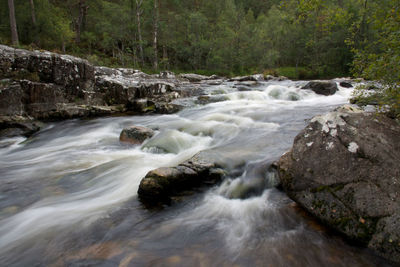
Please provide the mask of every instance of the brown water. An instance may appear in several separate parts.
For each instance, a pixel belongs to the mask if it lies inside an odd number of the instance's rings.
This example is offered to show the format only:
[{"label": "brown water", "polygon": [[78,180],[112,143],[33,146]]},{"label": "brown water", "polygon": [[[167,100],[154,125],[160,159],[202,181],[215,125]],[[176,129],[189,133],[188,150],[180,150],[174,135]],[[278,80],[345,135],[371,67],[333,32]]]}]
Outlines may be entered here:
[{"label": "brown water", "polygon": [[[21,138],[0,141],[0,266],[7,266],[390,266],[367,250],[345,244],[342,239],[330,233],[304,214],[285,194],[274,188],[275,178],[267,171],[270,164],[291,147],[294,137],[306,124],[306,120],[346,102],[351,91],[343,88],[333,96],[318,96],[311,92],[298,89],[301,84],[289,81],[272,84],[266,83],[251,92],[237,92],[230,83],[206,88],[207,92],[226,101],[199,106],[191,98],[181,101],[189,107],[175,115],[108,118],[92,120],[73,120],[52,124],[27,141]],[[200,189],[171,206],[156,210],[148,210],[137,200],[137,191],[140,180],[149,170],[163,166],[173,166],[206,149],[224,165],[230,175],[224,182],[211,188]],[[134,147],[121,145],[118,140],[121,129],[131,124],[157,128],[157,135],[141,146]]]}]

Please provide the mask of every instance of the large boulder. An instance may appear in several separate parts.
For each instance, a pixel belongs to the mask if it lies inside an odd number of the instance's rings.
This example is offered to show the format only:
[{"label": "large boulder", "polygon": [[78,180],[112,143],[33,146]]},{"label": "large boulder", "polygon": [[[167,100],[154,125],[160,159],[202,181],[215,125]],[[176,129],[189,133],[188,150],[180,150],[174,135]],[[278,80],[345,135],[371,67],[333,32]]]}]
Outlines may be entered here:
[{"label": "large boulder", "polygon": [[338,88],[336,82],[332,81],[311,81],[306,84],[306,85],[301,88],[304,89],[309,89],[313,91],[317,94],[323,95],[327,95],[326,96],[335,94],[338,90]]},{"label": "large boulder", "polygon": [[325,115],[314,117],[309,124],[295,139],[291,151],[282,156],[278,163],[278,170],[282,185],[287,194],[309,212],[323,222],[351,239],[367,246],[382,256],[393,261],[400,263],[400,125],[395,121],[384,116],[363,112],[350,106],[345,106]]},{"label": "large boulder", "polygon": [[150,138],[154,135],[154,131],[151,129],[146,127],[140,126],[130,126],[132,127],[124,128],[122,131],[120,135],[120,142],[132,144],[142,144],[146,139]]},{"label": "large boulder", "polygon": [[200,152],[188,160],[175,167],[163,167],[151,171],[142,179],[138,190],[138,194],[141,201],[148,204],[163,203],[169,203],[173,197],[178,195],[184,191],[201,185],[206,183],[211,184],[218,182],[224,176],[224,171],[215,163],[210,161],[206,154]]}]

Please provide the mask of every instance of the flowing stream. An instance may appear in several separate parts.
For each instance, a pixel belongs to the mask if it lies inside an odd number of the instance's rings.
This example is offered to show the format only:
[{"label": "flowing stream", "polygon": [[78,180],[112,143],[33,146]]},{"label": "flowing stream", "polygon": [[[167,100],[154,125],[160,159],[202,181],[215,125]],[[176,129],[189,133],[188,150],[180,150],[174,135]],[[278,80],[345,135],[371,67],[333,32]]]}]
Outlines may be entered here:
[{"label": "flowing stream", "polygon": [[[367,250],[345,244],[343,240],[323,228],[305,214],[282,192],[274,188],[276,180],[268,171],[268,166],[291,147],[294,138],[312,116],[328,111],[347,102],[352,90],[341,88],[334,96],[320,96],[308,90],[299,90],[303,82],[284,81],[280,82],[265,82],[250,91],[239,91],[230,83],[204,87],[211,103],[199,105],[195,98],[178,100],[187,107],[175,115],[115,117],[87,120],[72,120],[51,124],[29,139],[17,138],[0,141],[0,266],[7,266],[319,266],[390,266]],[[159,209],[148,210],[138,201],[137,192],[140,181],[150,170],[164,166],[175,166],[199,152],[206,151],[221,163],[229,174],[223,182],[210,188],[202,188],[169,206]],[[157,134],[139,147],[119,144],[119,132],[129,125],[141,125],[155,129]]]}]

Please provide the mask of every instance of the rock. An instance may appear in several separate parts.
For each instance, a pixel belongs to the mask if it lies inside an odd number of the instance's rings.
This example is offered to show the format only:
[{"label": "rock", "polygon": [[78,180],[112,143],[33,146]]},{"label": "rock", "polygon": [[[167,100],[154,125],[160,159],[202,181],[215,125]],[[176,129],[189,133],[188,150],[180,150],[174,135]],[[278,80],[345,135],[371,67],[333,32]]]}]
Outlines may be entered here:
[{"label": "rock", "polygon": [[351,88],[354,86],[349,82],[343,81],[339,83],[340,86],[346,88]]},{"label": "rock", "polygon": [[123,129],[120,135],[120,142],[132,144],[142,144],[146,139],[150,138],[154,135],[154,131],[152,129],[140,126],[133,126]]},{"label": "rock", "polygon": [[242,92],[246,91],[250,91],[254,90],[250,87],[246,86],[239,86],[237,87],[236,87],[238,91]]},{"label": "rock", "polygon": [[[171,113],[179,111],[182,107],[172,102],[177,98],[188,96],[192,93],[192,86],[187,82],[180,80],[171,72],[163,72],[158,75],[148,75],[138,70],[121,68],[115,69],[104,67],[95,67],[85,60],[75,57],[48,52],[30,51],[0,45],[0,114],[4,116],[21,116],[28,120],[57,120],[81,117],[110,115],[127,111],[163,113]],[[152,103],[144,107],[143,102]],[[214,79],[217,77],[207,77],[207,79]]]},{"label": "rock", "polygon": [[161,73],[160,71],[159,77],[163,79],[176,79],[176,77],[175,73],[168,71],[162,71]]},{"label": "rock", "polygon": [[321,221],[344,235],[348,238],[367,246],[383,257],[396,262],[400,263],[400,199],[400,125],[393,120],[386,117],[364,112],[351,106],[347,105],[325,115],[314,117],[306,128],[296,137],[291,151],[282,156],[278,163],[278,170],[283,188],[292,199]]},{"label": "rock", "polygon": [[195,102],[196,104],[205,105],[210,103],[214,103],[218,102],[227,101],[228,99],[226,96],[222,95],[204,95],[202,96],[198,96],[196,101]]},{"label": "rock", "polygon": [[288,80],[288,78],[284,76],[277,76],[267,75],[263,78],[267,81],[281,81]]},{"label": "rock", "polygon": [[29,137],[40,130],[43,126],[43,124],[37,121],[25,121],[16,119],[13,121],[5,121],[0,118],[0,138],[6,137],[6,138],[18,136],[22,136]]},{"label": "rock", "polygon": [[138,190],[138,194],[141,201],[145,203],[168,203],[171,201],[171,197],[178,195],[184,191],[200,186],[205,183],[212,184],[218,182],[224,176],[224,171],[216,164],[209,161],[207,156],[202,151],[188,160],[175,167],[164,167],[151,171],[142,179]]},{"label": "rock", "polygon": [[255,75],[242,76],[234,77],[228,80],[231,81],[263,81],[264,79],[264,78],[263,74],[253,74]]},{"label": "rock", "polygon": [[336,82],[330,81],[311,81],[301,88],[302,89],[309,89],[313,91],[317,94],[326,95],[326,96],[335,94],[338,90],[338,88]]},{"label": "rock", "polygon": [[211,80],[219,78],[216,76],[208,76],[196,74],[189,73],[187,74],[180,74],[179,77],[185,79],[189,80],[191,82],[200,82],[204,80]]}]

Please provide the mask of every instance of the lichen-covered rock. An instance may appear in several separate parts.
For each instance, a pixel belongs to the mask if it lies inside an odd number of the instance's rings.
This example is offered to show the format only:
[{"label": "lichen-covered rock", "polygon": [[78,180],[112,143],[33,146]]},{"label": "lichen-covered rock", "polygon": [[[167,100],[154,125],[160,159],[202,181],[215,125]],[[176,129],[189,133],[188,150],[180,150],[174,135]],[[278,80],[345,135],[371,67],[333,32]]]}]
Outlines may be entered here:
[{"label": "lichen-covered rock", "polygon": [[364,112],[348,105],[325,115],[314,117],[306,128],[296,137],[291,151],[282,156],[278,163],[278,170],[282,185],[287,194],[309,212],[328,225],[352,239],[366,245],[381,255],[393,261],[400,262],[400,229],[399,225],[400,207],[400,125],[393,120],[386,117]]},{"label": "lichen-covered rock", "polygon": [[127,128],[123,129],[120,135],[120,142],[132,144],[142,144],[146,139],[150,138],[154,135],[154,131],[151,129],[146,127],[140,126],[132,126]]},{"label": "lichen-covered rock", "polygon": [[336,82],[332,81],[311,81],[306,84],[306,85],[301,88],[304,89],[309,89],[313,91],[317,94],[323,95],[327,95],[326,96],[335,94],[338,90],[338,88]]},{"label": "lichen-covered rock", "polygon": [[218,182],[224,176],[224,171],[215,163],[209,161],[207,156],[201,152],[190,159],[182,163],[175,167],[164,167],[151,171],[142,179],[138,190],[138,194],[141,201],[145,203],[168,203],[171,201],[171,197],[175,196],[184,191],[201,185],[206,183],[210,184]]}]

